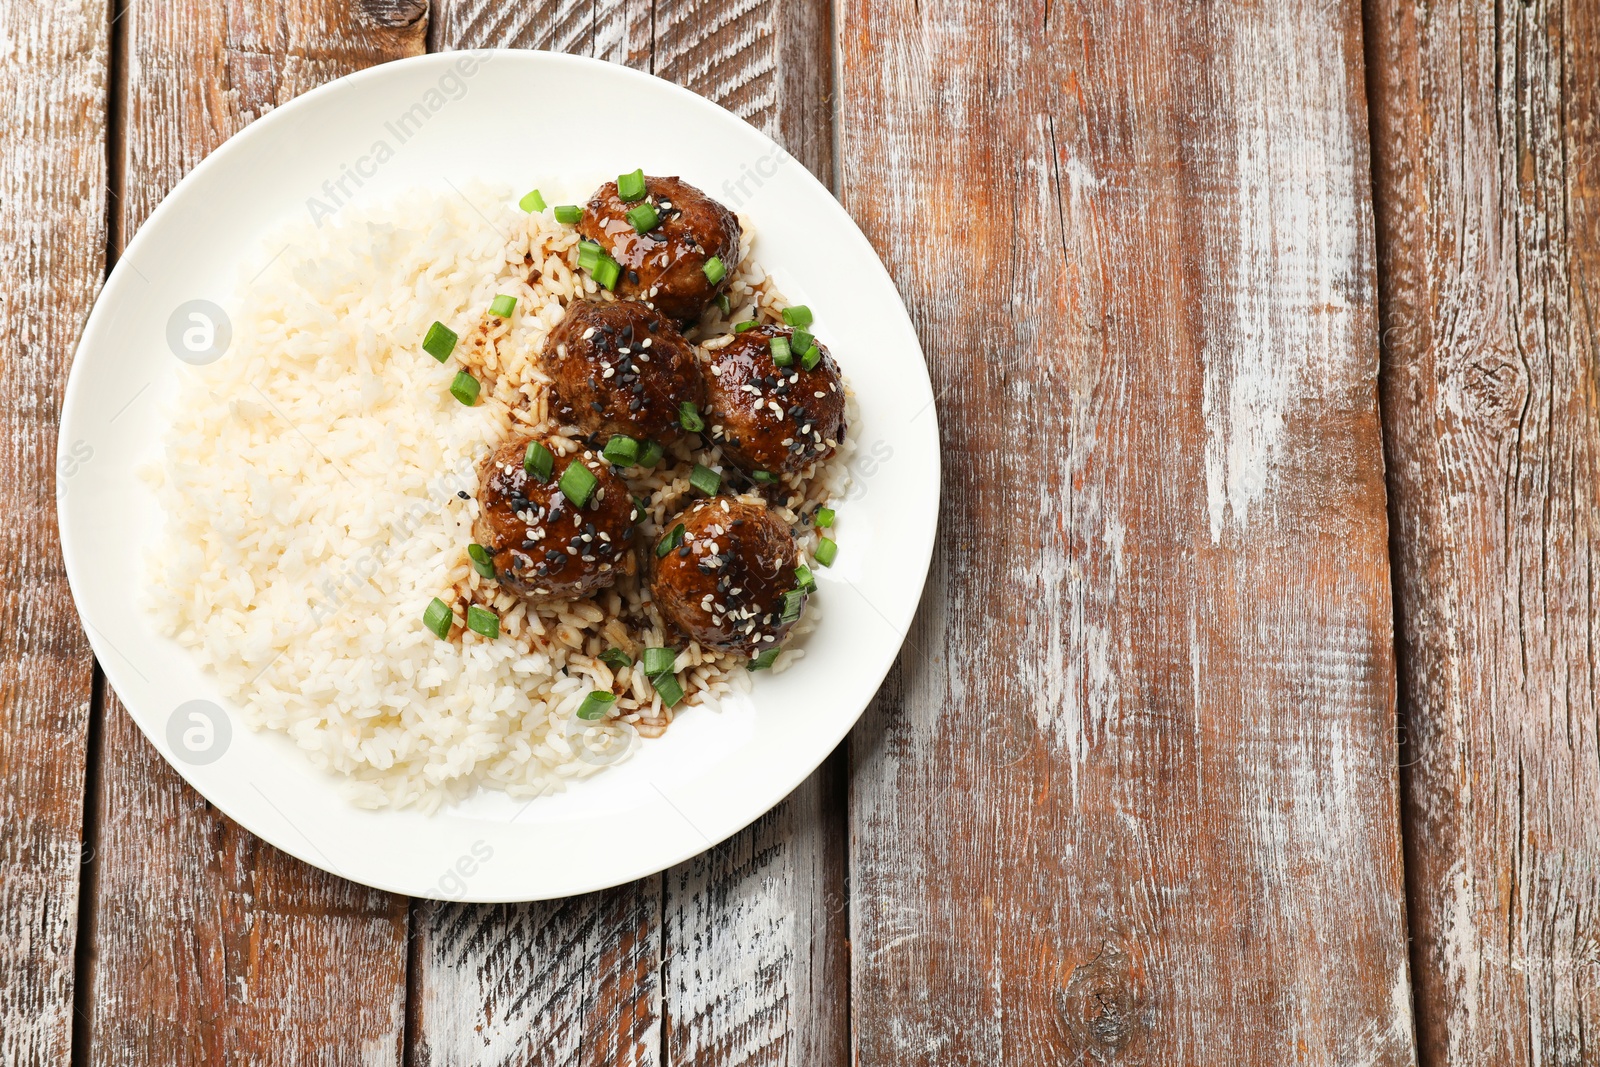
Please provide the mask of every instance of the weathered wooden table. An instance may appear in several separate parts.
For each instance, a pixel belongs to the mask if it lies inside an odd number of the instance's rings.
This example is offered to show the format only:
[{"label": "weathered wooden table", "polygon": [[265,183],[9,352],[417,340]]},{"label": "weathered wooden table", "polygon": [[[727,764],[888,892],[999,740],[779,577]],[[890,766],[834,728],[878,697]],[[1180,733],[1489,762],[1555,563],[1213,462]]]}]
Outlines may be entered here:
[{"label": "weathered wooden table", "polygon": [[[1567,1064],[1600,1062],[1600,161],[1600,4],[1593,0],[1167,2],[934,0],[539,0],[0,0],[0,323],[7,388],[0,412],[3,578],[0,621],[0,1056],[6,1064],[1068,1064]],[[155,756],[95,669],[61,570],[52,504],[60,393],[86,311],[123,244],[185,170],[262,112],[342,73],[428,49],[549,48],[592,54],[679,81],[766,128],[831,186],[881,252],[919,326],[939,398],[946,478],[941,535],[921,613],[892,676],[846,746],[785,804],[735,839],[664,875],[584,898],[524,906],[435,905],[362,889],[276,853],[216,814]]]}]

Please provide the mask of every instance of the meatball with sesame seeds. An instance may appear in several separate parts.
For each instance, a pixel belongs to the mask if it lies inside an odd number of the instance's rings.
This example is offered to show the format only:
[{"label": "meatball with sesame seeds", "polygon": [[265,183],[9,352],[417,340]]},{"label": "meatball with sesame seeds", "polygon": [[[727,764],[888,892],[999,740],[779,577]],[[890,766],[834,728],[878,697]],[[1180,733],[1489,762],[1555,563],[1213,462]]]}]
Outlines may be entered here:
[{"label": "meatball with sesame seeds", "polygon": [[705,384],[692,348],[669,319],[635,301],[600,303],[579,302],[571,306],[546,341],[540,363],[552,382],[556,416],[598,439],[618,433],[667,445],[681,437],[681,405],[691,403],[698,412],[705,405]]},{"label": "meatball with sesame seeds", "polygon": [[[776,475],[795,472],[832,454],[846,433],[845,394],[839,370],[826,347],[802,331],[770,325],[755,327],[735,335],[730,343],[713,352],[708,375],[708,410],[706,418],[710,436],[728,460],[749,473],[761,471]],[[778,337],[789,350],[787,367],[776,364],[772,344]],[[817,350],[810,360],[796,346],[802,343]]]},{"label": "meatball with sesame seeds", "polygon": [[[796,544],[787,526],[762,504],[723,495],[699,500],[666,523],[664,540],[650,556],[650,585],[654,601],[664,617],[706,648],[752,656],[779,646],[797,618],[805,594],[796,592]],[[681,543],[674,531],[682,525]]]},{"label": "meatball with sesame seeds", "polygon": [[[693,322],[727,286],[739,259],[740,226],[734,215],[723,205],[677,177],[645,177],[644,195],[633,201],[623,200],[614,181],[602,185],[589,201],[578,224],[578,232],[616,260],[621,272],[614,291],[621,297],[644,301],[679,322]],[[628,215],[646,204],[656,219],[642,234]],[[722,271],[710,262],[717,258]]]},{"label": "meatball with sesame seeds", "polygon": [[[475,540],[489,551],[498,582],[525,597],[541,600],[572,599],[588,596],[611,584],[620,573],[635,569],[634,537],[635,507],[625,483],[597,453],[585,449],[563,457],[552,440],[514,436],[492,452],[480,469],[479,510],[473,529]],[[550,454],[549,476],[543,478],[539,456],[528,464],[530,445],[536,445]]]}]

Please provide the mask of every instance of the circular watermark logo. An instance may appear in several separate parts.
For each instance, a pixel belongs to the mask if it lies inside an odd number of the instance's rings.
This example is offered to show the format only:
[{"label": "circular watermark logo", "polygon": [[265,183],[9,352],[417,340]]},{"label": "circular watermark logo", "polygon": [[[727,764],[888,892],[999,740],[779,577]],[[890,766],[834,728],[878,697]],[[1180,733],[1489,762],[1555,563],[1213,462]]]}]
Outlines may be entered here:
[{"label": "circular watermark logo", "polygon": [[638,741],[638,732],[631,724],[615,720],[594,721],[582,719],[575,714],[568,717],[564,735],[579,761],[594,766],[607,766],[618,762],[628,755]]},{"label": "circular watermark logo", "polygon": [[191,765],[197,766],[213,763],[224,755],[231,741],[231,723],[223,708],[211,701],[196,698],[178,706],[169,717],[166,730],[166,737],[176,759]]},{"label": "circular watermark logo", "polygon": [[216,303],[202,299],[193,299],[179,305],[169,317],[166,329],[167,342],[173,354],[190,365],[201,366],[212,363],[225,353],[231,340],[231,322],[225,311]]}]

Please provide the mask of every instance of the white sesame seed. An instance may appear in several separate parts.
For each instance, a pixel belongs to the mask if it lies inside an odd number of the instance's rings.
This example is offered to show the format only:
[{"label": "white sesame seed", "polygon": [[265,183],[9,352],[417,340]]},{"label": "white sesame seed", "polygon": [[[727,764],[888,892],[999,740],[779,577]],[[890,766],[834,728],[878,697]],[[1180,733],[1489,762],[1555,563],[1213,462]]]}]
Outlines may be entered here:
[{"label": "white sesame seed", "polygon": [[[582,339],[586,340],[591,338],[596,331],[595,327],[591,326],[585,330],[585,331],[582,335]],[[564,345],[562,346],[564,350]]]}]

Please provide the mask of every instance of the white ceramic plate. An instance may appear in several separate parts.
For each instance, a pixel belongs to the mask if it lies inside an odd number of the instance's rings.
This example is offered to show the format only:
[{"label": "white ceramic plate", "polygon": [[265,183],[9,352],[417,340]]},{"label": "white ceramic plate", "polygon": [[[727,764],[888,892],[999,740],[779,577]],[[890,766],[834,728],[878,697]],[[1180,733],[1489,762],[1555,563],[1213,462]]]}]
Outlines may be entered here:
[{"label": "white ceramic plate", "polygon": [[[100,295],[75,356],[62,415],[57,486],[63,550],[71,586],[95,652],[113,686],[152,744],[211,802],[252,832],[311,864],[375,887],[425,897],[481,901],[540,899],[603,888],[664,869],[728,837],[769,809],[814,770],[860,716],[898,652],[921,594],[935,533],[939,485],[937,415],[919,344],[896,291],[870,245],[827,190],[773,141],[726,111],[668,82],[603,62],[539,52],[441,53],[383,65],[315,90],[257,121],[194,168],[139,231]],[[649,173],[679,174],[750,217],[758,233],[756,254],[791,300],[813,307],[817,325],[859,395],[862,426],[854,489],[838,506],[839,561],[818,574],[825,615],[799,663],[780,676],[757,675],[751,696],[730,701],[721,713],[692,710],[629,759],[556,796],[526,802],[489,792],[435,814],[360,811],[340,797],[336,779],[311,767],[284,736],[245,729],[229,711],[208,738],[178,708],[193,700],[226,702],[180,646],[156,633],[141,606],[147,548],[160,532],[156,500],[135,471],[158,456],[166,409],[188,367],[168,345],[168,321],[182,304],[203,299],[228,309],[235,285],[269,261],[266,234],[337,195],[347,202],[424,186],[447,198],[477,179],[581,202],[593,178],[641,167]],[[629,126],[647,131],[635,139],[615,135]]]}]

